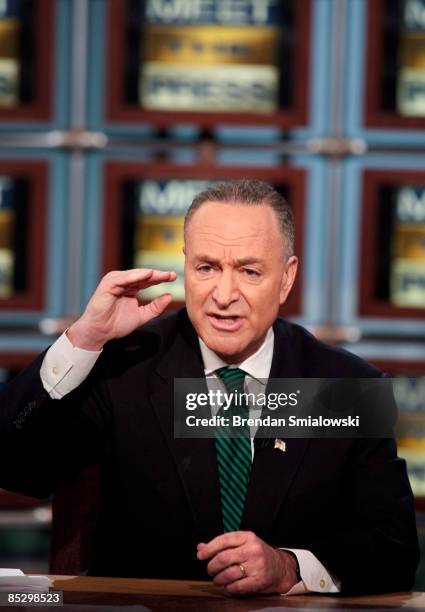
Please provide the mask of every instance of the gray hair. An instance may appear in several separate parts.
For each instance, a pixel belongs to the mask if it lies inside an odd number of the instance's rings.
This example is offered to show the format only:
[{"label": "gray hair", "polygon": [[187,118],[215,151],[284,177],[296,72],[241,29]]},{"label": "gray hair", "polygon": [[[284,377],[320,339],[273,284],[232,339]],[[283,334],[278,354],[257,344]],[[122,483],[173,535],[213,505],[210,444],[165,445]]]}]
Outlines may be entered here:
[{"label": "gray hair", "polygon": [[267,205],[275,212],[281,234],[283,238],[284,250],[285,257],[288,258],[293,255],[294,249],[295,230],[292,210],[283,196],[279,193],[269,184],[263,181],[251,179],[245,179],[215,184],[196,195],[186,214],[184,224],[184,231],[186,231],[188,224],[196,211],[206,202],[217,202],[238,205],[245,205],[249,206],[254,205]]}]

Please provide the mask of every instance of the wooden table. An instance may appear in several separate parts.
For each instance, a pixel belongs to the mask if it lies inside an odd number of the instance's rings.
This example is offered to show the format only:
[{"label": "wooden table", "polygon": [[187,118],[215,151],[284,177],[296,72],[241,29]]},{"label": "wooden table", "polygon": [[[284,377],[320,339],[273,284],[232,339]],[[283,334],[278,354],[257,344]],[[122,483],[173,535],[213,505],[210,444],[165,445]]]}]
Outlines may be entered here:
[{"label": "wooden table", "polygon": [[111,610],[120,606],[131,606],[132,612],[147,610],[162,612],[190,612],[199,610],[203,612],[232,611],[258,611],[267,609],[282,610],[304,609],[312,611],[317,610],[395,610],[403,608],[403,612],[412,609],[425,609],[425,593],[400,593],[346,598],[315,595],[307,595],[284,597],[274,596],[250,598],[230,598],[223,591],[209,582],[114,578],[74,576],[49,576],[54,582],[53,590],[64,591],[64,609],[83,610],[90,610],[89,606],[111,606]]}]

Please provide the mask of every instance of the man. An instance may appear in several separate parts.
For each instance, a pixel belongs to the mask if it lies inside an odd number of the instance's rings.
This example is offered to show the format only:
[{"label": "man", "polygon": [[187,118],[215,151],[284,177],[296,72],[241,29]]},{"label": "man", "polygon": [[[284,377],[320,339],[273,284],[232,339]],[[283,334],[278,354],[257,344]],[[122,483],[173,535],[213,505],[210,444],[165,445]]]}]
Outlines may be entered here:
[{"label": "man", "polygon": [[83,314],[49,350],[12,382],[1,398],[0,486],[41,498],[74,479],[85,465],[96,463],[100,466],[100,496],[94,555],[88,573],[103,575],[202,579],[210,576],[231,593],[365,592],[410,589],[413,582],[418,555],[412,498],[403,460],[398,459],[392,439],[288,439],[285,453],[280,446],[252,439],[249,448],[222,448],[218,439],[176,439],[173,432],[173,383],[175,378],[222,378],[237,377],[246,385],[249,380],[288,377],[377,377],[379,371],[349,353],[321,344],[302,328],[277,318],[279,307],[284,304],[296,277],[297,259],[293,253],[294,230],[290,209],[281,196],[265,183],[250,180],[214,186],[196,197],[187,215],[185,227],[185,272],[186,310],[147,323],[162,313],[172,299],[167,293],[142,307],[137,299],[140,289],[177,278],[175,273],[140,269],[108,273],[101,281]]}]

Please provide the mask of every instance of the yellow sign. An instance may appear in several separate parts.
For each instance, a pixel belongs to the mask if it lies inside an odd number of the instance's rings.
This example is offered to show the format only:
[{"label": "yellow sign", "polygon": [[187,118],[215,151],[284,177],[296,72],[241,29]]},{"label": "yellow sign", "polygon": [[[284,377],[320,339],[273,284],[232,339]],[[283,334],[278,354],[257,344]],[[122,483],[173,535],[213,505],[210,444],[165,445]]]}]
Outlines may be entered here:
[{"label": "yellow sign", "polygon": [[161,252],[180,253],[182,252],[184,241],[183,233],[184,217],[180,216],[146,215],[138,218],[137,225],[137,248],[141,250]]},{"label": "yellow sign", "polygon": [[419,68],[425,70],[425,31],[418,31],[414,32],[403,33],[402,43],[400,49],[400,63],[403,67],[414,68]]},{"label": "yellow sign", "polygon": [[399,56],[399,68],[397,88],[397,103],[399,112],[403,115],[410,116],[425,116],[425,31],[410,31],[402,33],[402,38]]},{"label": "yellow sign", "polygon": [[18,19],[4,18],[0,18],[0,58],[16,58],[18,55],[18,42],[20,25]]},{"label": "yellow sign", "polygon": [[202,25],[198,26],[151,26],[146,30],[142,44],[144,48],[143,55],[145,61],[150,61],[180,64],[248,64],[273,65],[277,64],[278,58],[279,30],[273,27],[231,26],[224,27],[220,26]]},{"label": "yellow sign", "polygon": [[14,222],[14,212],[10,209],[0,208],[0,248],[4,248],[8,249],[12,248],[13,244]]},{"label": "yellow sign", "polygon": [[394,245],[394,258],[404,258],[412,260],[422,260],[425,270],[425,224],[409,223],[399,224],[395,234]]}]

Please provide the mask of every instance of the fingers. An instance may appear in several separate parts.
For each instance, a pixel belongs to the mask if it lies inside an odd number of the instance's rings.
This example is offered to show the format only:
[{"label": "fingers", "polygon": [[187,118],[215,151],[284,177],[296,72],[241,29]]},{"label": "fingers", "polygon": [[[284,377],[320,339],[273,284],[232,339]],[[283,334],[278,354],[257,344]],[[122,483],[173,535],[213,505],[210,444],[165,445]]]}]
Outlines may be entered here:
[{"label": "fingers", "polygon": [[246,545],[250,538],[252,532],[244,532],[240,531],[227,533],[216,537],[208,543],[199,543],[198,548],[197,559],[204,560],[210,559],[207,568],[208,574],[214,577],[213,582],[217,585],[225,586],[227,589],[233,582],[247,582],[239,565],[245,565],[248,559],[248,549]]},{"label": "fingers", "polygon": [[213,580],[213,583],[218,586],[226,586],[236,581],[240,581],[243,579],[245,580],[240,567],[239,568],[239,564],[233,564],[222,571],[215,576]]},{"label": "fingers", "polygon": [[240,546],[246,542],[251,533],[251,532],[237,531],[235,532],[231,532],[219,535],[208,543],[202,543],[198,544],[198,550],[197,557],[201,560],[205,560],[214,556],[223,550]]},{"label": "fingers", "polygon": [[207,567],[208,574],[213,577],[214,584],[224,586],[230,594],[240,595],[258,592],[287,592],[286,587],[283,591],[279,588],[283,582],[285,572],[282,566],[280,557],[276,559],[275,551],[253,533],[248,531],[239,531],[219,535],[208,543],[199,543],[197,557],[201,560],[209,560]]},{"label": "fingers", "polygon": [[259,581],[257,576],[251,576],[243,577],[239,564],[235,564],[227,568],[214,577],[213,582],[216,585],[225,587],[227,592],[231,594],[238,595],[253,593],[261,591],[261,584]]},{"label": "fingers", "polygon": [[140,306],[141,318],[141,325],[156,317],[160,315],[167,307],[171,303],[172,299],[172,295],[170,293],[166,293],[159,296],[146,305]]},{"label": "fingers", "polygon": [[[239,547],[223,550],[215,555],[210,561],[207,566],[207,571],[210,576],[214,576],[223,570],[233,565],[238,565],[247,561],[247,558],[243,547]],[[239,567],[239,572],[238,579],[241,575],[241,571]]]},{"label": "fingers", "polygon": [[226,591],[231,594],[236,595],[243,595],[251,593],[255,593],[259,592],[259,589],[257,580],[253,578],[247,577],[247,578],[234,581],[226,586]]},{"label": "fingers", "polygon": [[104,276],[100,284],[109,289],[115,294],[119,295],[125,292],[134,292],[164,282],[173,282],[178,277],[175,271],[163,271],[151,269],[133,269],[125,271],[113,271]]}]

